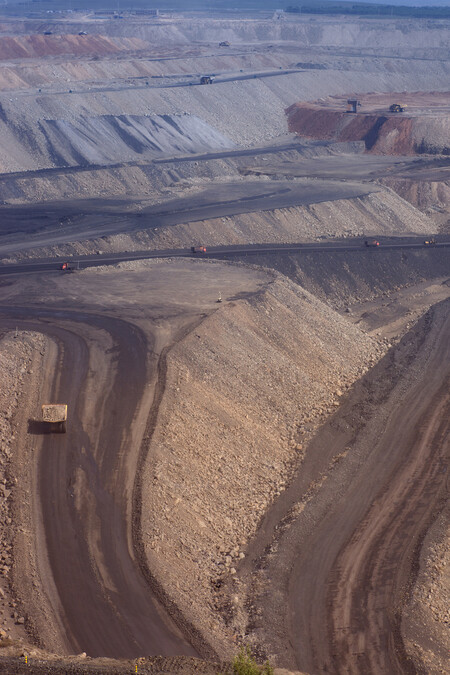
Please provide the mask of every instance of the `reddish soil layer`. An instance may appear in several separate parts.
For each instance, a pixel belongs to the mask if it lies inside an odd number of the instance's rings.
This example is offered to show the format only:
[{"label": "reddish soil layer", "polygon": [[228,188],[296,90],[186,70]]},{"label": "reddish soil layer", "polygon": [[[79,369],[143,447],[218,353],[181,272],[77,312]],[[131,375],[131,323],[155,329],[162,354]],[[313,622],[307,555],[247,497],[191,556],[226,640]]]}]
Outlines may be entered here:
[{"label": "reddish soil layer", "polygon": [[77,56],[114,54],[123,51],[136,51],[144,48],[145,44],[141,40],[130,38],[123,38],[113,39],[98,35],[30,35],[17,37],[9,36],[0,37],[0,60],[10,60],[16,58],[29,58],[68,54],[72,54]]},{"label": "reddish soil layer", "polygon": [[[289,130],[301,136],[323,140],[352,141],[361,140],[365,142],[367,151],[377,154],[404,155],[427,152],[446,154],[450,153],[450,140],[448,122],[449,104],[450,100],[447,94],[395,94],[370,94],[365,96],[356,114],[346,112],[346,98],[331,97],[323,102],[313,104],[297,103],[286,109]],[[407,106],[405,113],[390,113],[389,106],[396,102]]]}]

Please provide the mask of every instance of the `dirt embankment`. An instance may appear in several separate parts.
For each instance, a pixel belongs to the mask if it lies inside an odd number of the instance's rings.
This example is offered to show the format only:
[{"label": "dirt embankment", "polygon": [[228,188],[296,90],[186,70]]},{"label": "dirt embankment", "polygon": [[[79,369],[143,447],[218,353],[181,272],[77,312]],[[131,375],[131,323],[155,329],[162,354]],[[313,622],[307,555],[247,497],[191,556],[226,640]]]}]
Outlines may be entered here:
[{"label": "dirt embankment", "polygon": [[[116,21],[108,17],[100,22],[97,18],[87,21],[63,21],[64,30],[74,34],[90,25],[95,32],[107,29],[109,34],[119,36],[138,36],[152,43],[212,43],[217,45],[222,40],[229,40],[233,46],[265,42],[272,43],[280,41],[307,46],[343,47],[348,54],[349,49],[363,49],[380,59],[385,53],[396,54],[411,50],[424,54],[448,48],[448,20],[394,18],[390,20],[383,18],[379,21],[375,18],[347,17],[343,20],[336,21],[336,17],[287,14],[280,16],[254,15],[249,19],[238,12],[231,16],[212,18],[184,12],[182,16],[161,14],[158,20],[152,18],[129,16],[126,21]],[[24,30],[30,32],[36,29],[34,22],[23,22]],[[433,39],[431,47],[428,30],[432,30]],[[54,25],[54,20],[43,25]]]},{"label": "dirt embankment", "polygon": [[[342,237],[363,237],[369,235],[417,234],[428,235],[436,229],[433,221],[391,191],[382,191],[358,198],[324,202],[303,206],[241,214],[219,218],[137,231],[129,234],[110,235],[91,240],[57,245],[51,247],[30,249],[15,257],[19,258],[86,255],[96,251],[111,252],[190,248],[195,241],[208,246],[214,246],[256,243],[295,243],[303,241],[320,241],[325,238]],[[268,261],[257,260],[264,267]],[[252,255],[250,262],[255,262]]]},{"label": "dirt embankment", "polygon": [[[377,256],[378,251],[362,248],[358,251],[326,253],[302,252],[290,254],[274,254],[263,256],[252,256],[252,263],[272,268],[277,270],[334,308],[341,310],[355,302],[361,302],[383,297],[389,302],[389,297],[401,288],[410,287],[427,280],[443,278],[447,280],[449,273],[449,254],[446,249],[430,248],[404,251],[388,250]],[[241,261],[245,262],[246,258],[242,256]]]},{"label": "dirt embankment", "polygon": [[432,219],[441,233],[448,233],[450,230],[450,181],[415,181],[414,179],[392,178],[383,178],[378,181],[388,187],[419,209]]},{"label": "dirt embankment", "polygon": [[[36,127],[10,123],[0,111],[0,115],[14,138],[18,153],[28,155],[31,162],[35,162],[37,166],[55,166],[59,167],[100,165],[119,163],[145,158],[158,157],[179,152],[185,154],[232,148],[234,143],[199,118],[189,115],[132,116],[128,115],[88,117],[83,116],[75,120],[41,120]],[[0,170],[7,173],[9,159],[0,164]]]},{"label": "dirt embankment", "polygon": [[450,546],[449,509],[447,508],[440,515],[426,537],[420,559],[420,567],[416,583],[412,592],[410,602],[406,607],[402,619],[402,631],[407,651],[413,659],[421,661],[425,666],[429,675],[440,675],[448,662],[448,627],[450,620],[450,611],[447,600],[450,596]]},{"label": "dirt embankment", "polygon": [[[296,103],[286,109],[289,131],[308,138],[342,141],[364,141],[367,151],[375,154],[408,155],[419,153],[450,154],[450,124],[448,114],[448,105],[441,104],[442,94],[437,100],[440,105],[435,105],[433,94],[429,94],[429,102],[423,95],[421,99],[424,108],[411,108],[408,113],[389,113],[389,104],[397,102],[407,106],[406,100],[413,99],[413,95],[395,94],[385,95],[384,106],[378,97],[372,104],[370,94],[365,97],[363,107],[355,114],[346,112],[343,99],[338,106],[338,101],[329,99],[326,104],[312,104]],[[428,105],[430,109],[423,109]]]},{"label": "dirt embankment", "polygon": [[141,40],[133,38],[114,38],[98,35],[30,35],[26,36],[0,36],[0,60],[6,60],[28,58],[39,58],[67,54],[77,56],[98,55],[96,56],[115,54],[125,51],[135,51],[144,49],[147,45]]},{"label": "dirt embankment", "polygon": [[16,331],[3,336],[0,342],[0,400],[1,404],[0,425],[0,619],[1,623],[0,636],[2,640],[10,638],[22,640],[26,639],[25,625],[27,616],[25,607],[19,602],[15,582],[18,547],[28,538],[30,530],[30,510],[32,506],[31,485],[34,479],[30,471],[24,471],[24,467],[29,465],[27,454],[26,434],[28,413],[31,407],[35,410],[39,403],[37,399],[37,388],[42,368],[45,343],[44,337],[36,333]]},{"label": "dirt embankment", "polygon": [[221,587],[225,580],[236,575],[235,566],[245,555],[243,550],[268,505],[283,489],[302,457],[304,445],[319,422],[339,405],[339,397],[385,350],[380,343],[361,332],[308,293],[279,277],[267,290],[245,300],[231,299],[170,351],[167,360],[166,386],[152,443],[152,461],[145,469],[144,484],[152,487],[145,496],[142,517],[143,538],[150,567],[168,594],[222,657],[232,655],[237,641],[245,639],[241,626],[245,624],[243,598],[236,594],[231,605],[221,596]]}]

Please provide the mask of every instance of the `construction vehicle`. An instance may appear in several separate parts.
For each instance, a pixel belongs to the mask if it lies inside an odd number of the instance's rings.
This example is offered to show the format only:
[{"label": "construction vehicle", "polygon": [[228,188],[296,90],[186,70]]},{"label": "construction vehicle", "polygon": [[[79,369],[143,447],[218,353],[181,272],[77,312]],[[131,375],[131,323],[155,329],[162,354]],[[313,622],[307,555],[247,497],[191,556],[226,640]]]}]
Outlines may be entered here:
[{"label": "construction vehicle", "polygon": [[214,77],[209,75],[202,76],[201,75],[200,82],[201,85],[212,84],[214,80]]},{"label": "construction vehicle", "polygon": [[193,246],[191,247],[191,251],[193,254],[202,253],[206,253],[206,247],[201,245],[199,246]]},{"label": "construction vehicle", "polygon": [[366,240],[365,242],[365,246],[368,247],[379,247],[380,244],[378,240],[372,239],[374,240]]},{"label": "construction vehicle", "polygon": [[42,419],[49,431],[62,433],[66,433],[67,415],[67,404],[42,404]]},{"label": "construction vehicle", "polygon": [[431,246],[436,244],[436,240],[433,238],[432,238],[425,240],[424,243],[425,246]]},{"label": "construction vehicle", "polygon": [[359,100],[355,99],[348,99],[347,101],[348,107],[346,112],[349,113],[356,113],[357,111],[357,107],[361,107],[361,103]]},{"label": "construction vehicle", "polygon": [[389,108],[390,113],[391,112],[398,113],[405,112],[405,111],[407,107],[408,106],[397,103],[393,103]]}]

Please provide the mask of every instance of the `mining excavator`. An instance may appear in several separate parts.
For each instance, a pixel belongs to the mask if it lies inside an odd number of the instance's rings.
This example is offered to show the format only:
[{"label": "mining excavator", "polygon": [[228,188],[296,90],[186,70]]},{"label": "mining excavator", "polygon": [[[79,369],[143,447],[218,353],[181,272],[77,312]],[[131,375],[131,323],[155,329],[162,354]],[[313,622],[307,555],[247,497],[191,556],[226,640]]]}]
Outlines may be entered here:
[{"label": "mining excavator", "polygon": [[398,113],[405,112],[405,111],[407,107],[408,106],[397,103],[393,103],[389,108],[390,112]]},{"label": "mining excavator", "polygon": [[348,107],[346,112],[349,113],[357,113],[357,107],[361,107],[361,103],[359,100],[355,99],[348,99],[347,101]]}]

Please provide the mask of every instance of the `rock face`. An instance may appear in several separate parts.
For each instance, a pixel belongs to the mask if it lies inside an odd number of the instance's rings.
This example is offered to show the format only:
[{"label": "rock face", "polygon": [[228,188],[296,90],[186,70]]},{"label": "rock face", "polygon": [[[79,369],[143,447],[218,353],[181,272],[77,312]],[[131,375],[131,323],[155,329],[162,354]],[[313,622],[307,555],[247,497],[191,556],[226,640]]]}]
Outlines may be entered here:
[{"label": "rock face", "polygon": [[152,443],[153,462],[146,467],[145,484],[152,486],[143,505],[143,536],[150,567],[165,590],[189,620],[206,636],[214,636],[214,646],[220,656],[230,655],[239,632],[232,608],[225,606],[219,592],[224,579],[235,574],[237,562],[245,556],[243,549],[267,507],[283,489],[301,459],[304,444],[319,421],[335,409],[342,394],[383,351],[379,345],[307,292],[279,277],[265,290],[247,299],[229,302],[201,324],[170,352],[167,359],[166,387]]},{"label": "rock face", "polygon": [[[421,153],[450,154],[450,124],[448,114],[448,100],[446,105],[441,95],[405,94],[392,93],[388,95],[365,95],[362,106],[356,114],[346,112],[343,101],[339,102],[335,99],[328,99],[326,104],[311,104],[297,103],[286,108],[289,130],[301,136],[323,140],[352,141],[364,141],[367,151],[375,154],[406,155]],[[407,107],[408,113],[393,113],[388,110],[392,102],[398,102]],[[424,109],[427,104],[431,109]]]}]

